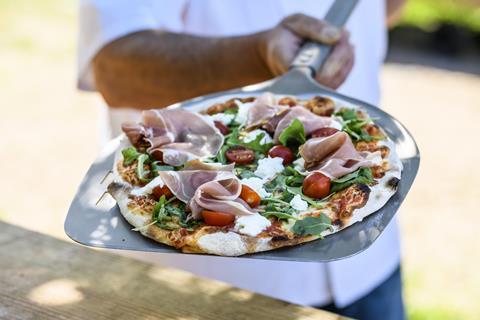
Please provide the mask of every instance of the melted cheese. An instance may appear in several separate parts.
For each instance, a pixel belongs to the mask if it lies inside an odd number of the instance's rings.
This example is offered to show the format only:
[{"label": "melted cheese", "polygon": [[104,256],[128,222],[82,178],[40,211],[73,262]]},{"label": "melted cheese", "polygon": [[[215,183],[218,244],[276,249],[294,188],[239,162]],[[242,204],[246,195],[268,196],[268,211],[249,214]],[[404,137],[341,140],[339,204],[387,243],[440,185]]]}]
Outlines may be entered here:
[{"label": "melted cheese", "polygon": [[214,121],[218,121],[227,126],[230,124],[235,117],[236,116],[232,114],[218,113],[210,116],[210,118]]},{"label": "melted cheese", "polygon": [[264,180],[269,180],[275,177],[275,175],[276,175],[284,170],[283,162],[282,158],[278,157],[272,158],[268,157],[266,158],[260,159],[258,162],[258,166],[254,173],[256,176],[260,177]]},{"label": "melted cheese", "polygon": [[255,140],[257,136],[263,133],[264,135],[262,139],[260,140],[260,144],[264,145],[273,141],[272,137],[265,131],[260,129],[256,129],[247,133],[247,134],[243,139],[243,141],[247,143]]},{"label": "melted cheese", "polygon": [[242,234],[248,235],[253,237],[256,236],[263,231],[263,230],[271,225],[271,222],[266,218],[257,213],[252,215],[238,216],[235,222],[234,230]]},{"label": "melted cheese", "polygon": [[304,211],[308,209],[308,203],[302,199],[300,195],[296,194],[290,202],[291,207],[298,211]]}]

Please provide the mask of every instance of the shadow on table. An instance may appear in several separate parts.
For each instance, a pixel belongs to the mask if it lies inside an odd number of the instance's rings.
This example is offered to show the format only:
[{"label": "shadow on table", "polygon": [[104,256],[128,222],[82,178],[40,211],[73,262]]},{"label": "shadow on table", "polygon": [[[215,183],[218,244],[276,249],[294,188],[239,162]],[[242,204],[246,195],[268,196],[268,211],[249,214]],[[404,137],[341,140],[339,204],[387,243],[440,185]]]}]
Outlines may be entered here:
[{"label": "shadow on table", "polygon": [[199,278],[182,271],[154,266],[131,259],[74,245],[54,238],[0,222],[0,302],[0,315],[24,319],[48,319],[57,318],[80,319],[208,319],[293,319],[304,318],[337,319],[336,316],[317,310],[298,306],[235,288],[223,283]]}]

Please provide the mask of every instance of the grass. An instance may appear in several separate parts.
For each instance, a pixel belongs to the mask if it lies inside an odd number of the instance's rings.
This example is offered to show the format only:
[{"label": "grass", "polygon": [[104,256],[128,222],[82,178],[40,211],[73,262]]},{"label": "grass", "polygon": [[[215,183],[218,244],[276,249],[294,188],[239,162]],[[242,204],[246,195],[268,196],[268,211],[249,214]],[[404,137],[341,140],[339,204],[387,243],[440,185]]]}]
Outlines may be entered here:
[{"label": "grass", "polygon": [[478,1],[431,0],[409,0],[406,5],[402,19],[401,24],[406,25],[415,26],[428,31],[436,28],[439,23],[447,23],[468,28],[476,32],[480,32],[480,6]]}]

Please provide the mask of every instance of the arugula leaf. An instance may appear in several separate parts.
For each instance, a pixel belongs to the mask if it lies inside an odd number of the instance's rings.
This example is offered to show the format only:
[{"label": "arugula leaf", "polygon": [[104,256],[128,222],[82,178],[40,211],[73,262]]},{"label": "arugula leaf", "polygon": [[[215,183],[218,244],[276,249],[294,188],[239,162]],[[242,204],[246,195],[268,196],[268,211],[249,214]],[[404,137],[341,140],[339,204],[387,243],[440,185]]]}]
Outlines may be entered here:
[{"label": "arugula leaf", "polygon": [[282,145],[292,147],[297,147],[301,145],[306,142],[305,130],[302,122],[295,118],[290,125],[286,128],[283,131],[279,136],[279,140]]},{"label": "arugula leaf", "polygon": [[273,216],[280,220],[287,220],[289,219],[298,220],[298,218],[290,214],[284,212],[274,211],[266,211],[261,214],[265,217],[268,218],[272,216]]},{"label": "arugula leaf", "polygon": [[323,214],[317,217],[313,217],[309,216],[300,220],[297,220],[291,229],[291,231],[299,235],[305,236],[306,235],[320,235],[324,231],[328,229],[333,231],[333,229],[330,218]]},{"label": "arugula leaf", "polygon": [[249,142],[246,142],[240,139],[239,135],[240,135],[238,128],[234,128],[230,134],[226,136],[226,139],[224,145],[233,146],[242,146],[264,154],[267,153],[270,148],[273,147],[274,143],[269,143],[261,144],[261,140],[265,137],[265,133],[262,133],[256,136],[255,139]]},{"label": "arugula leaf", "polygon": [[357,111],[353,109],[343,108],[334,114],[342,118],[342,122],[343,129],[353,140],[358,141],[366,141],[368,142],[381,137],[375,137],[368,134],[366,130],[363,129],[364,126],[372,123],[372,119],[368,118],[365,119],[360,117]]},{"label": "arugula leaf", "polygon": [[143,182],[149,182],[151,179],[146,176],[150,173],[150,170],[145,170],[144,168],[144,164],[148,163],[150,160],[149,156],[146,154],[140,154],[137,159],[138,163],[136,168],[136,172],[139,179]]},{"label": "arugula leaf", "polygon": [[156,173],[158,171],[172,171],[176,169],[172,166],[166,165],[162,165],[158,164],[161,162],[157,161],[155,161],[151,163],[152,171]]},{"label": "arugula leaf", "polygon": [[299,195],[302,199],[308,203],[313,206],[320,207],[322,206],[321,202],[315,200],[303,194],[302,187],[293,187],[287,186],[286,188],[287,192],[288,192],[294,195]]},{"label": "arugula leaf", "polygon": [[254,173],[254,172],[248,169],[249,168],[241,167],[235,167],[234,170],[235,175],[239,176],[242,178],[246,178],[257,177]]},{"label": "arugula leaf", "polygon": [[124,165],[128,165],[127,166],[133,163],[140,155],[140,153],[133,147],[129,147],[127,148],[126,148],[121,151],[122,153]]},{"label": "arugula leaf", "polygon": [[363,184],[368,185],[373,183],[374,181],[371,169],[369,168],[361,168],[356,171],[338,179],[331,180],[331,193],[337,192],[342,190],[354,184]]},{"label": "arugula leaf", "polygon": [[239,111],[238,107],[234,107],[232,108],[228,108],[222,113],[226,114],[237,115],[238,113],[238,109]]},{"label": "arugula leaf", "polygon": [[356,110],[347,108],[343,108],[336,112],[335,115],[340,117],[345,121],[357,119],[357,115]]},{"label": "arugula leaf", "polygon": [[221,164],[225,164],[227,163],[227,159],[226,158],[225,153],[228,149],[228,147],[225,143],[220,149],[218,153],[217,154],[216,158],[216,162],[223,163]]}]

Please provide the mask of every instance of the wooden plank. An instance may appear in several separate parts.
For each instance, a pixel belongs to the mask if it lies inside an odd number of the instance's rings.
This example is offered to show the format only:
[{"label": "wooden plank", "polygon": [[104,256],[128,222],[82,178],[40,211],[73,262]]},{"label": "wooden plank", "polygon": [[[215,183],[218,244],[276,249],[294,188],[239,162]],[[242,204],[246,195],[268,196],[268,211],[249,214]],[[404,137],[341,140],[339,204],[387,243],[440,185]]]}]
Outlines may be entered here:
[{"label": "wooden plank", "polygon": [[0,319],[117,319],[269,319],[320,319],[331,320],[342,318],[323,311],[291,304],[235,288],[220,282],[200,278],[179,270],[163,268],[105,252],[100,252],[66,242],[0,222]]}]

